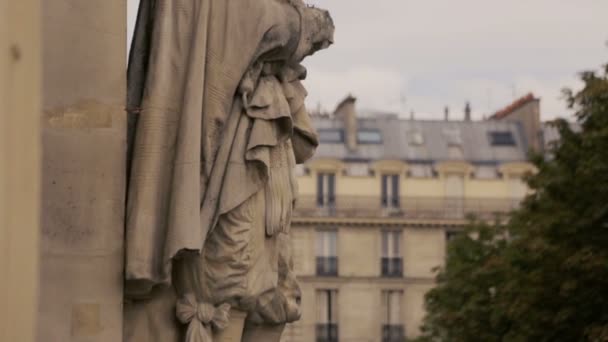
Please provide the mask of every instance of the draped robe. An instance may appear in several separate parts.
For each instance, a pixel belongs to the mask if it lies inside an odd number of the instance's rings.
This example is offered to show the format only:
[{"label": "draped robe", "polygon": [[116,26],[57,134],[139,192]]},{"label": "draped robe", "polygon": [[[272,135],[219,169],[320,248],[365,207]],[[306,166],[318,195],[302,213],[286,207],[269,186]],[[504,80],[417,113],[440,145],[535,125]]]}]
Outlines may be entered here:
[{"label": "draped robe", "polygon": [[[182,253],[200,253],[207,235],[217,221],[218,216],[236,207],[261,188],[267,180],[267,171],[261,163],[249,162],[240,168],[229,163],[229,156],[237,135],[241,102],[235,98],[240,82],[252,64],[262,56],[278,54],[273,59],[304,58],[280,54],[298,49],[301,44],[302,23],[294,1],[274,0],[142,0],[130,57],[128,77],[128,109],[130,113],[130,136],[134,138],[130,150],[130,169],[126,224],[126,295],[134,297],[146,296],[157,285],[170,283],[172,259]],[[314,143],[314,133],[305,117],[298,122],[292,122],[294,132]]]}]

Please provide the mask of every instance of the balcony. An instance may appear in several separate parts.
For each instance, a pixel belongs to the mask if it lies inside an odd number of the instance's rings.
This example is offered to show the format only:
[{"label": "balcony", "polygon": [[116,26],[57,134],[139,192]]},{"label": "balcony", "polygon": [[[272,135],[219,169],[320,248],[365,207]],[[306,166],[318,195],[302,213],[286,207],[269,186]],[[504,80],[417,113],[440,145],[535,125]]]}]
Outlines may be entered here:
[{"label": "balcony", "polygon": [[515,199],[472,198],[408,197],[401,197],[397,200],[383,201],[380,196],[337,196],[330,204],[318,205],[315,196],[300,195],[297,201],[295,211],[295,216],[306,217],[355,217],[364,218],[387,217],[410,219],[464,219],[469,215],[473,215],[481,219],[491,219],[498,215],[503,215],[517,208],[521,200]]},{"label": "balcony", "polygon": [[396,257],[388,258],[390,257],[381,257],[381,273],[383,277],[393,277],[397,278],[403,276],[402,258]]},{"label": "balcony", "polygon": [[326,323],[322,324],[316,324],[316,342],[338,342],[338,325],[334,323]]},{"label": "balcony", "polygon": [[390,325],[386,324],[382,326],[382,342],[401,342],[405,341],[405,335],[403,325],[393,325],[395,324]]},{"label": "balcony", "polygon": [[326,276],[333,277],[338,276],[338,261],[337,257],[333,256],[334,257],[316,257],[316,272],[317,276]]}]

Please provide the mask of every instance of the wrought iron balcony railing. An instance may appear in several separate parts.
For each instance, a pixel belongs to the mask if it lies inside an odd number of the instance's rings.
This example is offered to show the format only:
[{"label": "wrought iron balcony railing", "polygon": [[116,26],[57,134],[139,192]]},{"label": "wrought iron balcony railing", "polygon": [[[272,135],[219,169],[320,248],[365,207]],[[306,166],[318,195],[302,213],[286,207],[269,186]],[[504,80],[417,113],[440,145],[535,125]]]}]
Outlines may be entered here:
[{"label": "wrought iron balcony railing", "polygon": [[316,325],[316,342],[338,342],[338,325],[335,323],[320,323]]},{"label": "wrought iron balcony railing", "polygon": [[403,277],[403,267],[402,258],[398,257],[381,257],[381,275],[384,277]]},{"label": "wrought iron balcony railing", "polygon": [[319,205],[315,196],[300,195],[296,203],[295,215],[302,217],[358,217],[362,218],[379,217],[387,217],[421,219],[462,219],[472,215],[482,218],[492,218],[497,215],[505,214],[517,208],[521,200],[515,199],[472,198],[428,197],[400,197],[398,201],[383,201],[380,196],[336,196],[334,200],[328,204]]},{"label": "wrought iron balcony railing", "polygon": [[316,257],[316,274],[319,276],[338,276],[338,260],[335,256],[333,257]]},{"label": "wrought iron balcony railing", "polygon": [[382,342],[405,342],[405,334],[403,325],[387,324],[382,326]]}]

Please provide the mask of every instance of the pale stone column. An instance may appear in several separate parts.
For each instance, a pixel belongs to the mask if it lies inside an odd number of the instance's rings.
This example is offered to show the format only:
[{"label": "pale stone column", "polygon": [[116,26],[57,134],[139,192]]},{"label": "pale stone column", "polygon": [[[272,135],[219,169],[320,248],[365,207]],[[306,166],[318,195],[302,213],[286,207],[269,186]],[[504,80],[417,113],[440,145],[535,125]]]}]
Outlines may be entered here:
[{"label": "pale stone column", "polygon": [[39,0],[0,0],[0,304],[0,341],[14,341],[33,342],[35,338],[36,307],[38,276],[39,207],[40,181],[40,141],[39,137],[40,103],[40,15]]},{"label": "pale stone column", "polygon": [[126,0],[42,0],[43,46],[43,102],[42,133],[43,147],[41,271],[40,312],[38,327],[38,341],[50,342],[87,341],[122,341],[123,229],[126,170],[125,165],[126,138],[124,105],[126,94]]}]

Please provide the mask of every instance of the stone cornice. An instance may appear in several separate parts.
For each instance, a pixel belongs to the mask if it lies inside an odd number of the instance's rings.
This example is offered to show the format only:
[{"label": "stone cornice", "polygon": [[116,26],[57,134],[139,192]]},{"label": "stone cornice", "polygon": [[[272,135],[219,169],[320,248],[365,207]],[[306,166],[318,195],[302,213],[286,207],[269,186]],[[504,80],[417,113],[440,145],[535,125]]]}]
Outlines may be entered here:
[{"label": "stone cornice", "polygon": [[382,160],[371,163],[370,169],[373,170],[377,177],[383,173],[393,173],[401,175],[405,175],[408,169],[408,164],[402,161],[398,160]]},{"label": "stone cornice", "polygon": [[365,284],[373,283],[376,285],[382,284],[383,288],[390,289],[391,286],[402,288],[405,285],[417,284],[430,285],[434,285],[435,281],[434,277],[402,277],[392,278],[376,276],[343,276],[331,277],[311,275],[296,275],[296,278],[303,283],[308,283],[318,285],[338,286],[344,284],[349,284],[367,283]]},{"label": "stone cornice", "polygon": [[323,226],[324,225],[337,226],[342,226],[346,225],[351,226],[362,226],[366,227],[373,226],[397,226],[420,227],[435,227],[440,226],[444,227],[448,226],[453,227],[464,227],[469,221],[465,219],[452,219],[448,220],[442,219],[407,219],[385,218],[370,218],[348,217],[292,217],[292,225],[296,225],[300,226],[305,225]]},{"label": "stone cornice", "polygon": [[500,165],[498,169],[503,175],[506,179],[512,176],[520,178],[525,174],[528,173],[534,174],[538,172],[537,168],[534,164],[527,162],[512,162],[506,163]]}]

